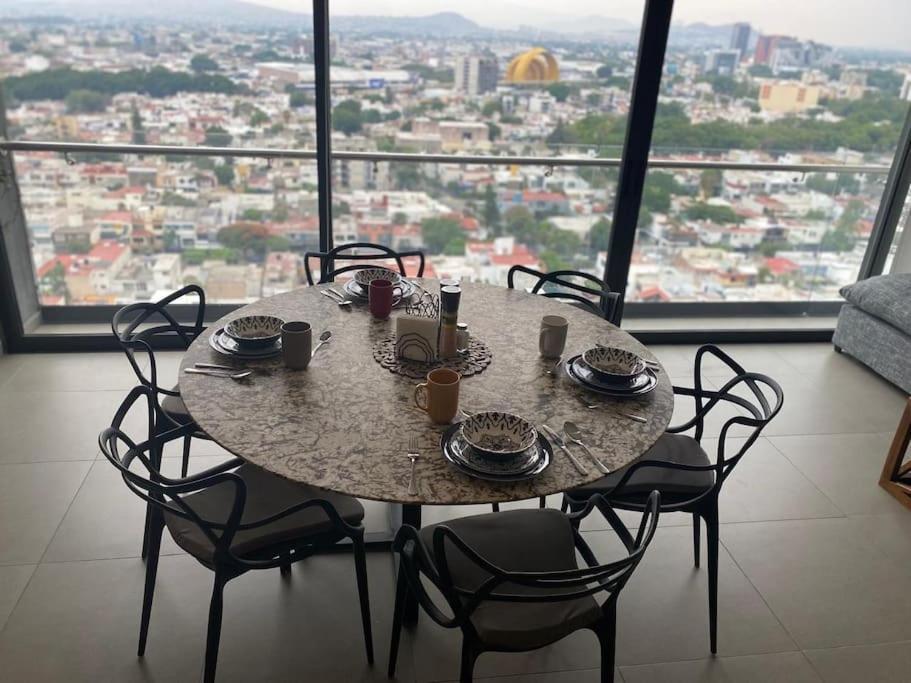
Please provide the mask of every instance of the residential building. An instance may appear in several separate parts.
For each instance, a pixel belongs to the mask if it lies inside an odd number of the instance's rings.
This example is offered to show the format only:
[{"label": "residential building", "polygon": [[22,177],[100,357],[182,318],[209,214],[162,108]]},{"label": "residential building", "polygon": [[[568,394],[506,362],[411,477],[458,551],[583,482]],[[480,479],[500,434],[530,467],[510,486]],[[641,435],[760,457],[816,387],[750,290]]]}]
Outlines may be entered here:
[{"label": "residential building", "polygon": [[471,96],[476,96],[496,90],[499,73],[496,57],[492,55],[471,55],[458,58],[456,62],[454,71],[455,89]]}]

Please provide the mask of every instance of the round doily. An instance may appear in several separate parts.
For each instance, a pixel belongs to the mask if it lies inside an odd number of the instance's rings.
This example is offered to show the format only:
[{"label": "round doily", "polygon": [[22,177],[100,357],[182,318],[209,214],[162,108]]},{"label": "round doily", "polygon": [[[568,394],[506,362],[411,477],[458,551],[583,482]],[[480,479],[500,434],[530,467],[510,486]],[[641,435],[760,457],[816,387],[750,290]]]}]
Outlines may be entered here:
[{"label": "round doily", "polygon": [[492,353],[489,347],[482,341],[473,337],[470,339],[468,353],[449,359],[442,359],[432,362],[425,362],[397,357],[395,352],[396,338],[394,334],[379,340],[374,344],[373,351],[374,358],[381,366],[394,373],[413,379],[424,379],[431,370],[442,367],[449,368],[459,373],[463,378],[481,373],[492,361]]}]

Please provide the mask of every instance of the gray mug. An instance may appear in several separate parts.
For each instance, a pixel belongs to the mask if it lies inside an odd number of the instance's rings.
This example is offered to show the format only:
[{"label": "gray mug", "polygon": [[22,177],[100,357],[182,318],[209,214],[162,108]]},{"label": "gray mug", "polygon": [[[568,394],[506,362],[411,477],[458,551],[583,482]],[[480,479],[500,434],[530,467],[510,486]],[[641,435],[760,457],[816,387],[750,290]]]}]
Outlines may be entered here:
[{"label": "gray mug", "polygon": [[307,368],[311,359],[312,339],[312,329],[310,323],[304,322],[287,322],[281,327],[282,353],[284,363],[288,368],[298,370]]},{"label": "gray mug", "polygon": [[540,353],[543,357],[556,359],[562,356],[566,343],[568,327],[568,322],[566,318],[559,316],[551,315],[547,315],[542,318],[539,336],[539,349]]}]

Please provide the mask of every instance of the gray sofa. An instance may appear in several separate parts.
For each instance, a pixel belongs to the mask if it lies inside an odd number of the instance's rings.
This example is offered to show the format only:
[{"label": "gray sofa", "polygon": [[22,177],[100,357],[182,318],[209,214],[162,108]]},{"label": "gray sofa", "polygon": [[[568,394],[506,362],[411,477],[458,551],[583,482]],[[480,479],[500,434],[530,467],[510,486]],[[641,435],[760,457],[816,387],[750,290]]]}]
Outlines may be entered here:
[{"label": "gray sofa", "polygon": [[869,278],[843,288],[839,291],[847,302],[841,309],[833,340],[836,350],[846,352],[906,392],[911,393],[911,274],[892,274]]}]

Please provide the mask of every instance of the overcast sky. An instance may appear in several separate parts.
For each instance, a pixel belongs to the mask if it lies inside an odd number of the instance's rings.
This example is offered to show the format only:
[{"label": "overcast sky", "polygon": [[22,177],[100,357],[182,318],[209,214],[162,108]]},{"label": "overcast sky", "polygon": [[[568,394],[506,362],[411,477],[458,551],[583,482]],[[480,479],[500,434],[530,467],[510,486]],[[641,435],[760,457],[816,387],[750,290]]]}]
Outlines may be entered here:
[{"label": "overcast sky", "polygon": [[[854,45],[911,50],[911,0],[676,0],[674,20],[688,23],[699,21],[716,24],[737,21],[749,21],[768,33],[782,33],[839,45]],[[597,15],[627,19],[638,24],[641,20],[643,0],[495,0],[330,0],[331,12],[339,14],[403,15],[429,14],[442,11],[456,11],[482,25],[494,27],[515,27],[522,23],[539,23],[555,16],[554,7],[559,8],[560,14],[580,16]],[[312,4],[307,0],[247,0],[262,4],[292,9],[309,8]]]}]

